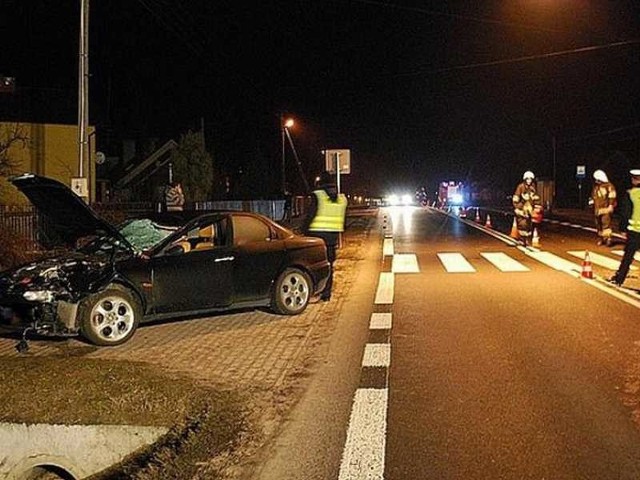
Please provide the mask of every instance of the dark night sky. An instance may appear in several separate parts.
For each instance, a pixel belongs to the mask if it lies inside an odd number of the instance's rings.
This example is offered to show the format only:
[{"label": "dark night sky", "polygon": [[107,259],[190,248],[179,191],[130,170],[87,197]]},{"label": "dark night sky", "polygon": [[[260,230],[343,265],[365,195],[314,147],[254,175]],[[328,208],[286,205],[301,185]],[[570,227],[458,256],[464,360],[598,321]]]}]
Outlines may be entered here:
[{"label": "dark night sky", "polygon": [[[262,2],[191,0],[92,0],[90,28],[90,118],[97,127],[99,145],[104,151],[114,147],[108,141],[138,135],[173,139],[189,129],[198,129],[204,118],[207,144],[219,164],[268,190],[278,188],[280,157],[279,113],[288,111],[298,122],[292,134],[304,170],[310,178],[322,168],[321,148],[351,148],[353,172],[345,182],[352,188],[367,187],[376,194],[398,185],[413,187],[449,179],[488,180],[511,189],[525,169],[533,169],[539,177],[552,177],[552,134],[557,136],[559,192],[574,190],[575,165],[610,168],[614,177],[631,166],[640,166],[640,43],[611,45],[640,40],[640,3],[633,1],[542,0],[478,1],[417,1],[277,0]],[[4,42],[0,57],[0,74],[16,76],[20,100],[17,112],[72,123],[76,122],[79,1],[0,0],[0,28]],[[290,177],[295,189],[296,169],[289,162]],[[590,51],[574,51],[593,46],[601,47]]]}]

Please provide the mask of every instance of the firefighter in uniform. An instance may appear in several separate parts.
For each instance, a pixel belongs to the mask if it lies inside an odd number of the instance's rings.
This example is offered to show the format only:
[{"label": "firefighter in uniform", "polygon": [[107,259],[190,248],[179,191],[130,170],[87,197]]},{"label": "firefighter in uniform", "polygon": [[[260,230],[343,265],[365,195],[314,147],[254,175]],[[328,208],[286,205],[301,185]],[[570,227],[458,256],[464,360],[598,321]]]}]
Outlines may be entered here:
[{"label": "firefighter in uniform", "polygon": [[518,233],[525,247],[532,234],[532,217],[542,211],[542,207],[540,198],[536,191],[535,176],[532,171],[526,171],[523,176],[523,181],[517,186],[512,198]]},{"label": "firefighter in uniform", "polygon": [[596,170],[593,174],[594,184],[589,202],[590,205],[593,205],[598,238],[597,245],[604,245],[611,246],[612,238],[612,215],[617,203],[616,190],[614,186],[608,179],[606,173],[602,170]]},{"label": "firefighter in uniform", "polygon": [[331,297],[333,278],[333,267],[336,257],[336,252],[340,238],[340,233],[344,231],[345,220],[347,204],[347,200],[344,194],[338,194],[337,188],[329,172],[323,172],[318,178],[316,183],[317,187],[313,192],[312,203],[307,219],[307,226],[303,229],[307,235],[322,238],[326,244],[328,260],[330,264],[330,274],[326,285],[320,296],[321,301],[329,301]]},{"label": "firefighter in uniform", "polygon": [[628,190],[622,205],[623,214],[621,228],[622,230],[626,225],[626,242],[623,257],[617,271],[609,281],[619,286],[623,284],[628,273],[631,264],[634,259],[635,253],[640,247],[640,169],[630,169],[632,188]]}]

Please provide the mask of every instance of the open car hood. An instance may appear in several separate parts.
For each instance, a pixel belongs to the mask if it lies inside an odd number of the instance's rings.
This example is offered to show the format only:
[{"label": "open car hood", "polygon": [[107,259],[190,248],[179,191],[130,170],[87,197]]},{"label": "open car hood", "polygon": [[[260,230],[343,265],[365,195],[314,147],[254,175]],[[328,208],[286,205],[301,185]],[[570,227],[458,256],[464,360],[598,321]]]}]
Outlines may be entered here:
[{"label": "open car hood", "polygon": [[127,248],[131,249],[131,245],[125,240],[115,227],[99,217],[90,207],[67,186],[55,180],[31,174],[26,174],[10,178],[11,183],[30,199],[40,215],[38,225],[39,241],[47,248],[64,245],[69,245],[73,246],[78,239],[89,236],[108,236],[119,242]]}]

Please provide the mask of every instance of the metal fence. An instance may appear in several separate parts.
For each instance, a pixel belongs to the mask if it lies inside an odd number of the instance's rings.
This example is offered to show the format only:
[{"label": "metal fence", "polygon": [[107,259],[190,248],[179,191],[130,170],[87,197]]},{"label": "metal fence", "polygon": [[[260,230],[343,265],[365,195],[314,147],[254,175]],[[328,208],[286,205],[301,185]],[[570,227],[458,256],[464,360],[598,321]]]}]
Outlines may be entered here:
[{"label": "metal fence", "polygon": [[34,206],[14,206],[0,205],[0,229],[11,233],[19,237],[26,242],[26,248],[33,250],[38,249],[37,235],[39,219]]}]

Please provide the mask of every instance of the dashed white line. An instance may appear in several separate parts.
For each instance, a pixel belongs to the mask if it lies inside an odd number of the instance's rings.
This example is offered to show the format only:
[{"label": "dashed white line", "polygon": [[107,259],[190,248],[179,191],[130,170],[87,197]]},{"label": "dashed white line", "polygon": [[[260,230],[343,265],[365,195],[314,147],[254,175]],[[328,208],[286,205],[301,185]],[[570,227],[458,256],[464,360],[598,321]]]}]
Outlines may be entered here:
[{"label": "dashed white line", "polygon": [[363,356],[362,365],[364,367],[389,367],[390,365],[391,354],[390,349],[390,344],[387,343],[383,344],[376,343],[374,344],[366,344]]},{"label": "dashed white line", "polygon": [[393,239],[391,238],[385,238],[383,242],[383,256],[393,256],[394,254],[394,248]]},{"label": "dashed white line", "polygon": [[355,393],[339,475],[339,480],[382,480],[384,476],[384,469],[386,438],[386,422],[388,398],[388,389],[358,389]]},{"label": "dashed white line", "polygon": [[392,313],[372,313],[370,321],[370,329],[374,330],[387,329],[391,329],[392,325]]},{"label": "dashed white line", "polygon": [[394,273],[390,272],[381,272],[379,277],[379,281],[375,298],[375,304],[392,304],[394,296]]}]

